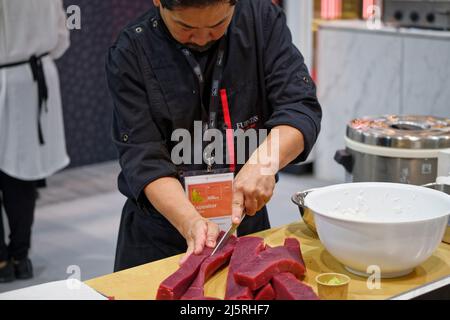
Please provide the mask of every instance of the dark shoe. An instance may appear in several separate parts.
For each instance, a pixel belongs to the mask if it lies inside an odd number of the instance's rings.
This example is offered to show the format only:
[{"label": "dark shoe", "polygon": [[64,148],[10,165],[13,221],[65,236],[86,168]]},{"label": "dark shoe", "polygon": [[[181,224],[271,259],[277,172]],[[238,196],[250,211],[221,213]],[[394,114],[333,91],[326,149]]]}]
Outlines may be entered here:
[{"label": "dark shoe", "polygon": [[12,262],[8,262],[6,266],[0,269],[0,283],[6,283],[11,282],[15,280],[14,267]]},{"label": "dark shoe", "polygon": [[33,270],[32,263],[30,259],[27,258],[19,261],[14,261],[14,268],[15,278],[18,279],[22,280],[31,279],[33,276]]}]

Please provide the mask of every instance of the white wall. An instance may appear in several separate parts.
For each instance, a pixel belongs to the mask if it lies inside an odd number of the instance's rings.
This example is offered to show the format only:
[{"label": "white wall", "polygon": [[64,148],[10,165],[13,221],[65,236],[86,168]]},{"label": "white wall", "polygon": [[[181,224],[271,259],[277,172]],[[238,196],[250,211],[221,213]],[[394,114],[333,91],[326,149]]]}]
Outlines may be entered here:
[{"label": "white wall", "polygon": [[288,25],[292,33],[294,43],[300,50],[304,56],[306,64],[311,71],[313,57],[313,36],[312,31],[314,11],[313,8],[313,0],[285,0],[284,2]]},{"label": "white wall", "polygon": [[[293,42],[303,55],[305,59],[305,63],[310,71],[312,70],[313,58],[313,27],[314,9],[313,0],[284,0],[285,11],[287,16],[287,21],[293,37]],[[306,163],[314,162],[314,151],[312,151]]]}]

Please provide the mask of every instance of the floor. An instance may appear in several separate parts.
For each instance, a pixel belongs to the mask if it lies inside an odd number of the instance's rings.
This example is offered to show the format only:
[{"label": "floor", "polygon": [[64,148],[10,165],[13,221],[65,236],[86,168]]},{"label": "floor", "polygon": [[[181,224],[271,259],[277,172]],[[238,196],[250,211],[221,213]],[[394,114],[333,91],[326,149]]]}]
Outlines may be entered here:
[{"label": "floor", "polygon": [[[35,275],[33,279],[25,281],[16,281],[9,284],[0,284],[0,293],[53,281],[75,278],[83,281],[111,273],[113,268],[116,240],[121,211],[125,198],[117,191],[116,184],[119,167],[118,162],[110,162],[81,168],[67,170],[55,175],[48,180],[48,187],[40,190],[40,195],[37,205],[33,230],[32,249],[30,255],[34,265]],[[329,181],[317,180],[310,174],[301,174],[281,173],[274,195],[268,207],[272,227],[281,226],[300,219],[297,207],[290,200],[291,196],[297,191],[338,183],[338,181]]]}]

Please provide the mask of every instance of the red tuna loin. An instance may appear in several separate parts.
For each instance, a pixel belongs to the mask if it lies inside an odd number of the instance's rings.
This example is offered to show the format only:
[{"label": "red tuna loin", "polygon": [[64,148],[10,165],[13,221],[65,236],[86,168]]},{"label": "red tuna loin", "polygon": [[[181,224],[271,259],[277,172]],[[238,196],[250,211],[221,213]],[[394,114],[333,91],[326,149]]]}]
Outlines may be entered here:
[{"label": "red tuna loin", "polygon": [[200,268],[200,270],[196,278],[192,284],[186,292],[181,299],[184,300],[200,300],[209,299],[204,296],[204,286],[208,279],[219,269],[226,264],[227,264],[231,257],[236,245],[237,241],[236,237],[232,236],[227,242],[225,246],[219,251],[213,255],[204,260]]},{"label": "red tuna loin", "polygon": [[275,298],[275,293],[273,288],[271,284],[270,283],[266,285],[256,294],[255,300],[274,300]]},{"label": "red tuna loin", "polygon": [[272,278],[279,273],[288,272],[293,273],[297,278],[301,278],[305,274],[306,270],[304,262],[301,255],[300,244],[297,239],[291,238],[285,239],[285,245],[272,248],[268,248],[255,257],[245,265],[234,273],[235,281],[242,286],[246,286],[254,291],[269,283]]},{"label": "red tuna loin", "polygon": [[[176,300],[180,299],[192,283],[196,277],[199,272],[202,262],[209,257],[213,251],[211,248],[205,247],[201,254],[197,255],[192,254],[180,267],[177,271],[164,280],[159,286],[156,299],[159,300]],[[224,233],[223,232],[219,235],[219,239]]]},{"label": "red tuna loin", "polygon": [[275,300],[320,300],[316,294],[313,289],[296,278],[293,274],[289,273],[281,273],[274,276],[272,280],[272,284],[275,292]]},{"label": "red tuna loin", "polygon": [[305,272],[306,272],[306,268],[302,254],[300,246],[300,241],[295,238],[286,238],[284,244],[285,248],[286,246],[292,255],[293,254],[295,256],[299,256],[301,262],[305,268]]},{"label": "red tuna loin", "polygon": [[243,237],[239,238],[230,261],[227,281],[225,299],[228,300],[253,300],[253,293],[248,287],[239,285],[234,278],[234,273],[253,259],[265,248],[263,239],[258,237]]}]

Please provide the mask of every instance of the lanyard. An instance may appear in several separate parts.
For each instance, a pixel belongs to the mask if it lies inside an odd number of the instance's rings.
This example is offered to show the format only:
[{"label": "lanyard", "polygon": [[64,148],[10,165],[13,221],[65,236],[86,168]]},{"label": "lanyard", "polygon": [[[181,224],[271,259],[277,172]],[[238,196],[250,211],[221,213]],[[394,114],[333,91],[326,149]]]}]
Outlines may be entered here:
[{"label": "lanyard", "polygon": [[199,87],[202,112],[202,119],[206,125],[206,129],[213,129],[217,127],[217,116],[219,104],[219,89],[223,74],[224,60],[224,56],[226,48],[226,34],[220,41],[219,46],[219,50],[213,73],[212,85],[211,87],[209,111],[209,116],[203,100],[205,87],[205,78],[200,65],[189,49],[182,47],[181,50],[191,67],[199,83]]},{"label": "lanyard", "polygon": [[234,150],[234,141],[233,128],[232,126],[228,102],[227,93],[225,89],[221,89],[220,93],[225,123],[227,129],[226,130],[226,135],[228,150],[228,155],[230,163],[230,171],[233,172],[235,171],[235,166],[234,157],[235,159]]},{"label": "lanyard", "polygon": [[[220,102],[219,91],[220,86],[223,74],[224,62],[224,56],[226,49],[226,35],[220,40],[218,53],[213,74],[210,98],[209,113],[208,113],[203,101],[205,86],[205,78],[200,65],[189,49],[180,46],[181,51],[187,60],[197,78],[199,86],[202,114],[202,119],[204,126],[204,131],[217,128],[217,116]],[[212,166],[215,162],[214,154],[209,157],[204,156],[208,167],[208,171],[212,171]],[[233,154],[232,159],[234,161],[234,146],[229,146],[230,156]],[[227,107],[227,114],[224,113],[225,118],[228,118],[227,125],[231,126],[229,118],[228,104]],[[205,154],[209,153],[210,150],[205,150]],[[230,166],[231,169],[234,169],[234,166]],[[222,97],[221,96],[223,102],[223,95]],[[231,147],[233,151],[231,152]]]}]

